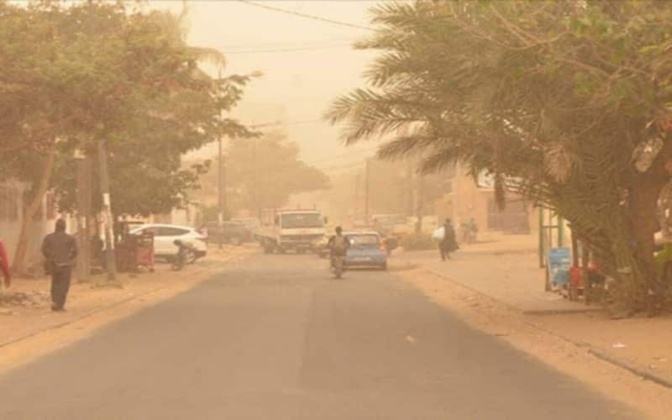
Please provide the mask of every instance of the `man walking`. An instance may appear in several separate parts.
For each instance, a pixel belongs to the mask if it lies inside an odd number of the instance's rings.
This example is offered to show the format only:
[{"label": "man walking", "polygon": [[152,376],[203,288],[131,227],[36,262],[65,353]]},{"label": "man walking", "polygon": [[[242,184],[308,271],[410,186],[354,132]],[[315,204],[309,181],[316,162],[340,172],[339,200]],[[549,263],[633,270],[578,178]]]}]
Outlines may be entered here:
[{"label": "man walking", "polygon": [[440,254],[443,261],[451,258],[450,253],[459,249],[456,239],[456,233],[452,225],[451,219],[447,218],[443,226],[444,234],[443,238],[439,245]]},{"label": "man walking", "polygon": [[65,304],[71,281],[71,269],[72,261],[77,257],[78,251],[76,241],[74,237],[66,233],[66,224],[64,220],[58,219],[55,225],[55,232],[50,234],[45,237],[42,245],[42,252],[45,258],[45,267],[47,274],[51,274],[52,281],[51,286],[52,311],[64,311]]}]

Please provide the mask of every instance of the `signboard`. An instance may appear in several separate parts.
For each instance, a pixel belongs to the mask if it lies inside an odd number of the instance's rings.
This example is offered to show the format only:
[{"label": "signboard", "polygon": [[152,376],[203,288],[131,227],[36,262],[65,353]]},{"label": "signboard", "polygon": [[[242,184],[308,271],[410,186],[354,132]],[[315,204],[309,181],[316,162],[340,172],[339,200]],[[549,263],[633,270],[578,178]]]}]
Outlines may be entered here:
[{"label": "signboard", "polygon": [[478,174],[476,182],[479,188],[494,189],[495,182],[495,178],[494,175],[486,171],[482,171]]},{"label": "signboard", "polygon": [[[476,179],[476,183],[479,188],[494,189],[495,183],[495,175],[489,172],[484,170],[479,173]],[[504,184],[509,185],[521,184],[522,182],[521,178],[508,176],[503,176]]]},{"label": "signboard", "polygon": [[571,265],[571,252],[569,248],[563,248],[551,248],[548,252],[548,265],[549,277],[551,285],[557,287],[565,285],[569,283],[569,272]]}]

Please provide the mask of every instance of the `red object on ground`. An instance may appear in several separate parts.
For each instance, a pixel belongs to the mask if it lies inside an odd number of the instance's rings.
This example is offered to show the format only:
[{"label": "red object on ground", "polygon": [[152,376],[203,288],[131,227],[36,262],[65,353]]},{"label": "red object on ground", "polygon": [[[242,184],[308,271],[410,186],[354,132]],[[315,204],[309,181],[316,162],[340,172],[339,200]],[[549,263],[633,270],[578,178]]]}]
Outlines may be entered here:
[{"label": "red object on ground", "polygon": [[579,288],[583,286],[582,271],[582,267],[572,266],[569,271],[570,278],[570,282],[573,287],[575,287]]},{"label": "red object on ground", "polygon": [[4,282],[6,287],[9,287],[11,284],[11,275],[9,267],[9,261],[6,249],[4,242],[0,241],[0,268],[4,276]]}]

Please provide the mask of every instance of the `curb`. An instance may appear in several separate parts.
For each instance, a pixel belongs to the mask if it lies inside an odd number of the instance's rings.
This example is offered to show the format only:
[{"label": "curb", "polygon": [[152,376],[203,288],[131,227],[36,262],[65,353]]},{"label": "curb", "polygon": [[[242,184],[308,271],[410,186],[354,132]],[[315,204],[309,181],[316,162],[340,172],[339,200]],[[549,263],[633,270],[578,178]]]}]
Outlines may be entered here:
[{"label": "curb", "polygon": [[516,309],[520,312],[525,315],[530,315],[539,316],[550,315],[573,314],[581,314],[597,312],[602,312],[604,308],[596,307],[584,307],[586,308],[566,309],[530,310],[524,310]]},{"label": "curb", "polygon": [[672,389],[672,381],[655,374],[645,369],[629,363],[610,355],[603,351],[590,346],[588,348],[588,353],[604,361],[628,371],[646,380],[650,381],[667,388]]},{"label": "curb", "polygon": [[540,309],[524,310],[490,295],[466,285],[447,276],[433,269],[423,268],[426,271],[471,291],[487,297],[517,312],[527,315],[547,315],[570,314],[577,314],[603,311],[603,309],[599,307],[580,307],[568,309]]},{"label": "curb", "polygon": [[[531,321],[523,320],[525,324],[533,328],[561,339],[570,344],[578,348],[586,349],[589,354],[599,359],[612,365],[625,370],[639,377],[670,389],[672,389],[672,381],[653,373],[646,369],[629,363],[609,354],[586,343],[575,341],[553,331],[542,327]],[[425,271],[447,280],[459,286],[493,300],[508,308],[525,315],[571,314],[591,312],[589,310],[581,311],[559,311],[555,310],[547,311],[523,311],[507,303],[467,286],[433,270],[429,269],[423,269]],[[600,310],[598,307],[593,310]]]}]

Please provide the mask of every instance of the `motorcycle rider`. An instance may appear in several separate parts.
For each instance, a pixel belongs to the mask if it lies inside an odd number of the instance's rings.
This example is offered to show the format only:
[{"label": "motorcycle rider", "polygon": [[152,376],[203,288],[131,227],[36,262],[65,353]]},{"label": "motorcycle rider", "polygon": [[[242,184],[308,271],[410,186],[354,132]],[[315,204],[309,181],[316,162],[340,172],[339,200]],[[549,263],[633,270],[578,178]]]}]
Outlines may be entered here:
[{"label": "motorcycle rider", "polygon": [[342,235],[342,228],[339,226],[335,228],[335,235],[331,236],[328,242],[327,246],[330,251],[330,257],[331,267],[334,267],[335,258],[344,258],[350,245],[348,238]]}]

